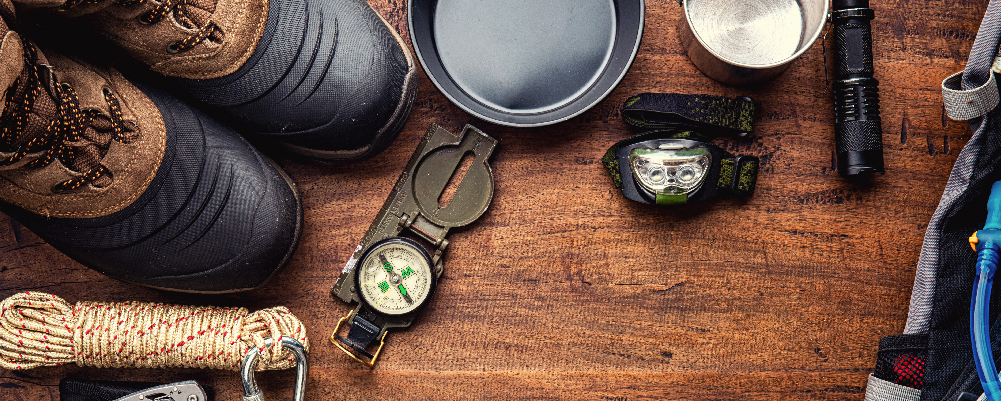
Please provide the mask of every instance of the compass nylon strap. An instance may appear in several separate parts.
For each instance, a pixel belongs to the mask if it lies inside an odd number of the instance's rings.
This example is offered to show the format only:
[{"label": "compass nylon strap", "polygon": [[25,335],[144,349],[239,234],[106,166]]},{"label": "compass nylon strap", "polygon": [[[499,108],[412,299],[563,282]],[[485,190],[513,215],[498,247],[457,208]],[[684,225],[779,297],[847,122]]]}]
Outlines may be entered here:
[{"label": "compass nylon strap", "polygon": [[733,98],[711,95],[697,95],[666,93],[643,93],[627,99],[623,107],[622,116],[626,123],[638,128],[649,129],[659,129],[670,128],[682,130],[694,130],[707,139],[713,139],[720,136],[743,136],[753,131],[753,121],[756,109],[754,101],[747,97]]},{"label": "compass nylon strap", "polygon": [[362,316],[363,313],[368,314],[372,313],[363,305],[361,310],[355,316],[352,320],[350,329],[346,338],[341,338],[344,342],[352,347],[356,351],[370,359],[374,357],[366,349],[374,343],[378,338],[383,329],[376,324]]}]

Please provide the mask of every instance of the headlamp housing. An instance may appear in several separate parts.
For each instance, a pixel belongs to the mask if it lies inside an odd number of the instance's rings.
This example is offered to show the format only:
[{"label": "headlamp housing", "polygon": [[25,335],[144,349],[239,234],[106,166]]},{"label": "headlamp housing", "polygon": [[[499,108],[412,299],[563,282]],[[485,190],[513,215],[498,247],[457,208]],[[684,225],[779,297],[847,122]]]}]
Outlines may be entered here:
[{"label": "headlamp housing", "polygon": [[639,202],[664,206],[681,206],[719,196],[738,197],[748,197],[754,192],[759,160],[752,156],[736,156],[710,143],[694,140],[695,136],[690,131],[664,130],[640,134],[613,145],[602,159],[603,164],[611,175],[613,183],[629,199]]},{"label": "headlamp housing", "polygon": [[687,200],[687,195],[695,192],[703,185],[712,162],[712,157],[708,148],[701,142],[664,139],[647,141],[632,149],[629,155],[629,164],[634,176],[642,187],[655,194],[658,198],[683,196]]}]

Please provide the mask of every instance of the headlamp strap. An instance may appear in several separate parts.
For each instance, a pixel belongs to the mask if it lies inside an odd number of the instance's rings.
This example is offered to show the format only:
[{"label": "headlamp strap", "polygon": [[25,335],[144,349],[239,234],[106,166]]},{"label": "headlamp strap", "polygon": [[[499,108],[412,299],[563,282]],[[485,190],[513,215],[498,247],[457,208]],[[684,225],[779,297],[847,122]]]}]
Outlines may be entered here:
[{"label": "headlamp strap", "polygon": [[643,93],[627,99],[623,107],[622,116],[626,123],[635,127],[645,129],[661,129],[670,128],[682,130],[694,130],[707,139],[713,139],[722,136],[744,136],[753,131],[753,121],[756,109],[754,101],[750,97],[729,98],[724,96],[665,93]]},{"label": "headlamp strap", "polygon": [[727,157],[720,161],[719,174],[719,178],[717,182],[717,190],[736,197],[747,197],[753,194],[755,188],[759,163],[758,157],[752,156],[736,156],[727,153]]}]

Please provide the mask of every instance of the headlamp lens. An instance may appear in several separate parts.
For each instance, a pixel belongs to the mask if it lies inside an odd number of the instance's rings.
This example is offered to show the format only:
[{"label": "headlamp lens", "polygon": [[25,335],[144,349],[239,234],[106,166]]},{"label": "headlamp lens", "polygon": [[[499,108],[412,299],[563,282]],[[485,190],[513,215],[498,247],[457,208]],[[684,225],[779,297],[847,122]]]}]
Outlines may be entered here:
[{"label": "headlamp lens", "polygon": [[630,166],[634,175],[638,180],[641,186],[655,194],[674,195],[684,195],[694,192],[699,189],[704,181],[711,162],[711,157],[708,148],[691,141],[667,140],[652,140],[631,150],[630,155]]}]

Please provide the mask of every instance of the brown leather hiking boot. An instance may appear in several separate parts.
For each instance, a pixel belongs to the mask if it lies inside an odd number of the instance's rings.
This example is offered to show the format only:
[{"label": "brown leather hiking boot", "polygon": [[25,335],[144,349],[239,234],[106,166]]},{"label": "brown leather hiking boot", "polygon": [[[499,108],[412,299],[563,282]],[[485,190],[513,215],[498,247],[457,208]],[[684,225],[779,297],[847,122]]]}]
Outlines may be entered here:
[{"label": "brown leather hiking boot", "polygon": [[[385,149],[401,130],[410,113],[417,86],[416,65],[403,39],[363,0],[126,0],[15,0],[35,12],[35,20],[66,38],[96,31],[159,74],[167,77],[163,85],[204,107],[209,112],[245,133],[269,140],[291,152],[314,160],[336,162],[367,158]],[[51,14],[59,13],[73,21],[85,21],[85,28],[65,26]],[[99,47],[89,42],[85,47]]]},{"label": "brown leather hiking boot", "polygon": [[115,278],[157,288],[195,292],[227,292],[259,287],[289,260],[298,240],[301,213],[294,187],[283,173],[233,132],[169,96],[152,89],[135,86],[113,70],[95,67],[52,52],[43,52],[6,26],[12,18],[11,7],[0,0],[0,88],[6,88],[0,126],[0,209],[64,253],[87,266]]}]

